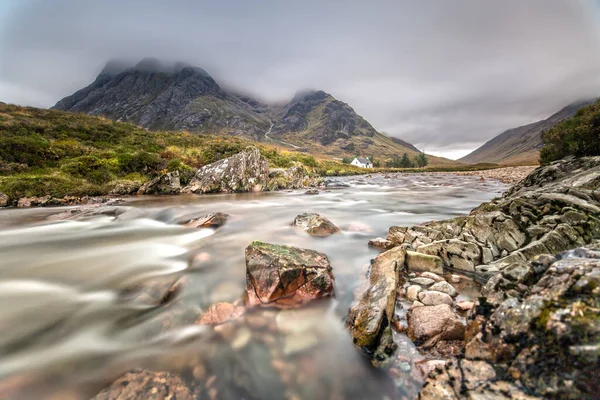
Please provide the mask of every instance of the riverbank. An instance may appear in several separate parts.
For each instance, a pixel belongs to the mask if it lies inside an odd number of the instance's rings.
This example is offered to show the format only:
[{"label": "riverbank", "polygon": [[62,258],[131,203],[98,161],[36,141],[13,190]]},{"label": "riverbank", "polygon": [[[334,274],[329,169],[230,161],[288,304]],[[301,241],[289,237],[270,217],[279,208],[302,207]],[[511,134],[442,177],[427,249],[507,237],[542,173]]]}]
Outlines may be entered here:
[{"label": "riverbank", "polygon": [[461,176],[476,176],[485,179],[495,179],[507,184],[513,185],[519,182],[532,173],[539,166],[519,166],[515,167],[505,167],[475,171],[462,171],[446,172]]},{"label": "riverbank", "polygon": [[[372,241],[390,249],[376,258],[398,266],[401,286],[395,306],[408,300],[414,302],[406,309],[407,325],[395,328],[406,332],[433,366],[418,399],[507,398],[559,398],[570,399],[593,398],[600,390],[596,377],[600,362],[598,351],[600,340],[600,296],[598,276],[600,265],[600,196],[600,157],[564,159],[538,169],[514,186],[501,197],[477,207],[467,216],[410,226],[392,226],[386,239]],[[460,313],[465,311],[452,298],[464,291],[448,279],[435,288],[436,274],[444,271],[467,275],[484,285],[466,316],[466,326],[460,323]],[[361,304],[368,320],[379,317],[377,292],[388,280],[380,282],[371,275],[372,286]],[[390,347],[389,337],[381,333],[370,348]],[[363,337],[368,326],[351,325],[354,337]],[[426,279],[410,279],[410,274],[415,272],[428,275]],[[383,356],[373,364],[386,362]]]}]

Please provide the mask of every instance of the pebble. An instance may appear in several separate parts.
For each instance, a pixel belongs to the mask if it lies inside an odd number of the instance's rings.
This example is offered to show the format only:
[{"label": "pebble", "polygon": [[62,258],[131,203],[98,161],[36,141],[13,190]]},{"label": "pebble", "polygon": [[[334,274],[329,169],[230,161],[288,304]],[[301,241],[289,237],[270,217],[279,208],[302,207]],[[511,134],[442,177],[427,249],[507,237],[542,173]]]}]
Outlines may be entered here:
[{"label": "pebble", "polygon": [[430,272],[427,271],[420,274],[421,277],[426,278],[432,279],[437,282],[441,282],[446,280],[442,277],[434,273]]},{"label": "pebble", "polygon": [[419,293],[423,291],[422,287],[418,285],[411,285],[406,288],[406,299],[412,301],[417,301]]},{"label": "pebble", "polygon": [[461,281],[461,277],[460,275],[452,274],[450,278],[450,282],[453,283],[459,283]]},{"label": "pebble", "polygon": [[240,349],[246,346],[250,341],[252,335],[251,331],[247,328],[240,328],[232,341],[231,345],[233,349]]},{"label": "pebble", "polygon": [[442,304],[446,304],[452,306],[453,304],[453,300],[448,294],[440,292],[434,291],[427,291],[419,293],[419,301],[427,306],[434,306]]},{"label": "pebble", "polygon": [[411,367],[409,363],[407,362],[402,362],[400,363],[399,364],[399,368],[404,372],[409,372],[411,369]]},{"label": "pebble", "polygon": [[424,304],[419,301],[414,301],[411,306],[410,306],[408,310],[410,311],[417,307],[421,307],[425,306]]},{"label": "pebble", "polygon": [[445,281],[441,281],[443,282],[438,282],[433,285],[429,288],[429,290],[442,292],[447,294],[452,297],[456,297],[458,294],[457,290],[451,285]]},{"label": "pebble", "polygon": [[413,278],[409,280],[410,282],[411,283],[419,285],[426,287],[428,287],[434,284],[436,282],[432,279],[423,277],[419,277],[417,278]]}]

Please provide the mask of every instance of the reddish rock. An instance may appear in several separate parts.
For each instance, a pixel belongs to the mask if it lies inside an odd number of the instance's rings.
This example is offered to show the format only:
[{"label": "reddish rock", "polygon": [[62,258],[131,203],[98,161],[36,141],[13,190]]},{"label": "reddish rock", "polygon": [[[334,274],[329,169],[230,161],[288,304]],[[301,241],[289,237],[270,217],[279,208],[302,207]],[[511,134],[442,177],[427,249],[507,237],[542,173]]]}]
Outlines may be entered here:
[{"label": "reddish rock", "polygon": [[246,248],[246,300],[247,306],[262,306],[286,308],[299,306],[312,300],[333,295],[334,291],[334,280],[330,264],[326,255],[317,251],[282,245],[271,244],[255,241]]},{"label": "reddish rock", "polygon": [[211,213],[195,218],[188,220],[181,225],[192,228],[200,228],[205,227],[216,228],[221,226],[225,224],[228,218],[228,214],[219,212],[215,213]]},{"label": "reddish rock", "polygon": [[202,314],[200,318],[195,323],[201,325],[207,324],[214,325],[219,324],[233,320],[238,318],[244,314],[245,308],[241,306],[237,306],[233,304],[224,302],[222,302],[211,305],[206,312]]},{"label": "reddish rock", "polygon": [[160,400],[174,399],[181,400],[191,400],[194,398],[187,387],[179,376],[165,372],[157,372],[142,370],[128,373],[118,379],[109,387],[100,392],[93,400],[122,400],[137,399]]},{"label": "reddish rock", "polygon": [[425,343],[425,347],[431,347],[441,340],[457,340],[464,339],[465,328],[460,318],[452,309],[449,305],[445,304],[439,304],[441,305],[420,307],[415,308],[410,312],[408,322],[409,327],[408,332],[409,338],[418,345]]}]

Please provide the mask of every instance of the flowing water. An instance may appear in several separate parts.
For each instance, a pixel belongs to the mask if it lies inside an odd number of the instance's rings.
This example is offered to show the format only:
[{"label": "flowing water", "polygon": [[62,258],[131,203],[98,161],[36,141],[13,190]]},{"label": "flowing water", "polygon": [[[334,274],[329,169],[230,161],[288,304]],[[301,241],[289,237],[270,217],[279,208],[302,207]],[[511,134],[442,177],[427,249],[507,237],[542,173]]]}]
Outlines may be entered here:
[{"label": "flowing water", "polygon": [[[398,360],[392,373],[375,370],[353,346],[344,327],[344,318],[370,262],[379,252],[366,246],[369,238],[386,235],[390,225],[410,225],[464,214],[481,203],[499,195],[507,187],[499,182],[449,175],[404,175],[339,178],[350,187],[332,189],[310,196],[300,191],[224,195],[149,197],[134,197],[117,206],[96,207],[79,214],[71,208],[7,209],[0,212],[0,399],[89,399],[130,370],[170,371],[180,377],[196,398],[225,399],[322,399],[408,398],[416,393],[423,381],[414,364],[423,358],[405,336],[397,333]],[[336,297],[299,310],[250,310],[236,321],[215,328],[193,323],[210,305],[220,301],[242,304],[245,287],[244,248],[254,240],[283,244],[318,250],[328,255],[334,272]],[[341,234],[317,239],[290,225],[296,215],[303,212],[317,212],[329,218],[343,230]],[[211,212],[229,213],[228,223],[217,229],[191,229],[172,223],[183,217]],[[168,292],[176,281],[177,290]]]}]

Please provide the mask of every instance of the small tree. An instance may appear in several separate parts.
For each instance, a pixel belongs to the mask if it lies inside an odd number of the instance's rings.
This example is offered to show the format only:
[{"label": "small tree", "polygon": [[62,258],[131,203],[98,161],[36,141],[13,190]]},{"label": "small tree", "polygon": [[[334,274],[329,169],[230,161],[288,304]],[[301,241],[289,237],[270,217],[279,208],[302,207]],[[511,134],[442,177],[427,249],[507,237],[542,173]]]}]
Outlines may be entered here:
[{"label": "small tree", "polygon": [[422,152],[420,153],[414,157],[414,164],[419,168],[423,168],[427,166],[429,162],[428,158],[424,152]]},{"label": "small tree", "polygon": [[342,159],[342,163],[346,164],[350,164],[353,160],[353,158],[349,157],[345,157]]},{"label": "small tree", "polygon": [[407,153],[404,153],[400,161],[400,167],[403,168],[413,168],[414,166],[409,157]]}]

